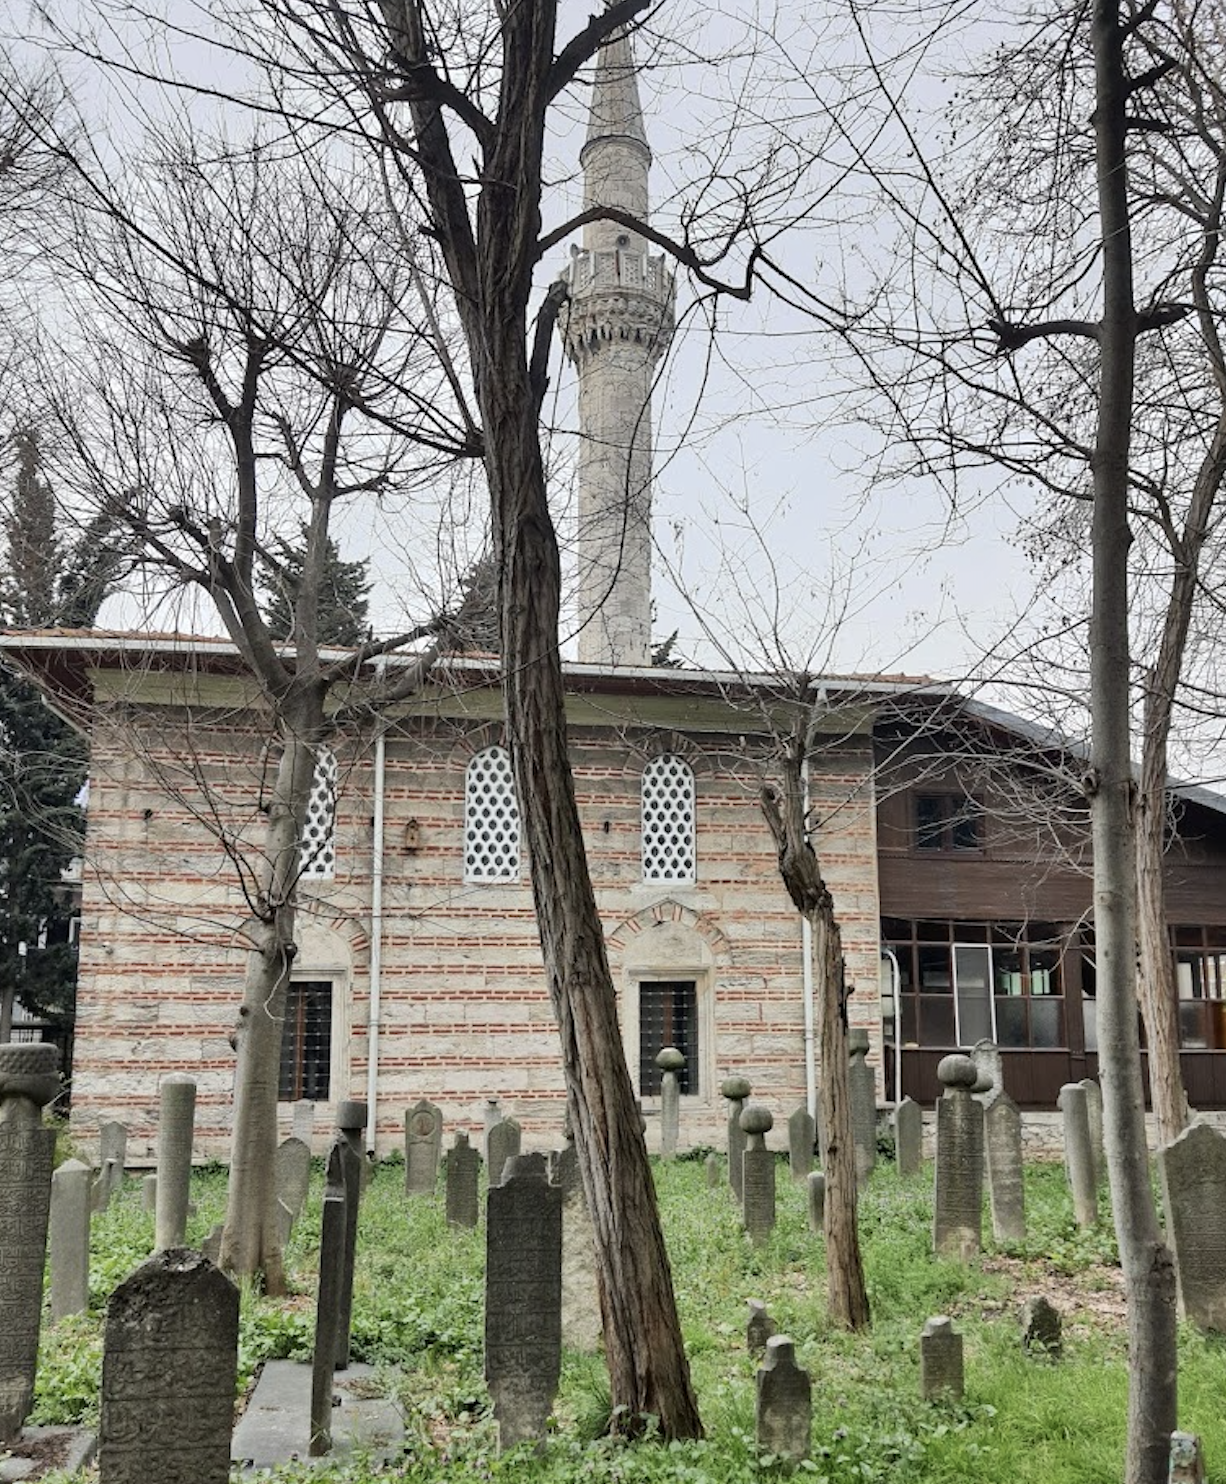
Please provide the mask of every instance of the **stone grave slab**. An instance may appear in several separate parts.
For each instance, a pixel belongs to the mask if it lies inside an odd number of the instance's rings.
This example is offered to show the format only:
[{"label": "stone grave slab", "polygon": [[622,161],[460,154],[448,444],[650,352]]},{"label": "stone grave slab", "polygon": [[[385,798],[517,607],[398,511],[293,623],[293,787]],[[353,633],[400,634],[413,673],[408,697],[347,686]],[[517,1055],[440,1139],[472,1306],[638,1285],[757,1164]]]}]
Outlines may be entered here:
[{"label": "stone grave slab", "polygon": [[[308,1458],[312,1367],[308,1364],[283,1360],[266,1362],[247,1408],[234,1431],[231,1447],[231,1460],[245,1469],[259,1469]],[[398,1456],[403,1446],[403,1419],[393,1400],[370,1395],[376,1368],[352,1362],[344,1373],[334,1378],[334,1393],[340,1404],[332,1408],[332,1449],[328,1459],[356,1450],[370,1453],[373,1462],[385,1462]]]}]

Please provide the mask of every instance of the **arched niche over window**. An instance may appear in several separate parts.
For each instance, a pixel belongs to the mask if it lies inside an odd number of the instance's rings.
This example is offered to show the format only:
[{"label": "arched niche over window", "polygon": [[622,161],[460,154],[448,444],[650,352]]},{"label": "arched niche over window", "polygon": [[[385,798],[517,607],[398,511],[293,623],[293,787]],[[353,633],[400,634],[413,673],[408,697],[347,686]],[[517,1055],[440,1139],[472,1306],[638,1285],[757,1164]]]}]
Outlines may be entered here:
[{"label": "arched niche over window", "polygon": [[516,879],[520,871],[520,836],[519,813],[510,757],[504,747],[492,746],[475,755],[467,765],[465,789],[465,851],[464,877],[469,883]]},{"label": "arched niche over window", "polygon": [[646,766],[642,780],[642,857],[644,881],[692,883],[696,878],[695,816],[695,783],[693,771],[685,760],[674,754],[663,754]]},{"label": "arched niche over window", "polygon": [[316,761],[300,846],[300,878],[311,880],[330,880],[334,878],[336,865],[335,829],[338,768],[335,756],[326,746],[316,748]]}]

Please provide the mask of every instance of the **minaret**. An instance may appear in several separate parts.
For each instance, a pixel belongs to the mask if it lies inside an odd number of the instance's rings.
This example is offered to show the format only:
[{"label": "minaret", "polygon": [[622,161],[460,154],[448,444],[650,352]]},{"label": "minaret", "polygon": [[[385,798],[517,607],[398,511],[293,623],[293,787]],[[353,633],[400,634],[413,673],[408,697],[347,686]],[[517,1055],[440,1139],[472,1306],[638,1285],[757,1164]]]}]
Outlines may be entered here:
[{"label": "minaret", "polygon": [[[647,666],[650,662],[650,536],[652,440],[650,397],[655,365],[669,342],[673,327],[674,283],[664,256],[649,254],[643,236],[620,222],[599,219],[584,226],[582,248],[572,247],[572,262],[563,275],[571,295],[563,326],[564,346],[579,375],[578,566],[579,661],[607,666]],[[643,223],[647,220],[650,155],[644,130],[633,57],[628,37],[619,33],[604,46],[597,61],[588,129],[580,160],[584,173],[584,208],[617,207]]]}]

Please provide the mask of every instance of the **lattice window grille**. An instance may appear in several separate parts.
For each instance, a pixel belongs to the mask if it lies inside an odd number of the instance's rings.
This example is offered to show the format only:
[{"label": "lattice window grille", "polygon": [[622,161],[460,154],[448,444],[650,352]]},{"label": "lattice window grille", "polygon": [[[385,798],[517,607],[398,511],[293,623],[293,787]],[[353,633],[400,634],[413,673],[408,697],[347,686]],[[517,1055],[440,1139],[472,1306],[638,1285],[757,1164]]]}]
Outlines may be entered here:
[{"label": "lattice window grille", "polygon": [[308,802],[300,848],[300,879],[333,880],[336,864],[335,823],[338,770],[336,758],[328,748],[321,747],[317,750],[315,768]]},{"label": "lattice window grille", "polygon": [[520,874],[520,820],[510,757],[505,749],[495,745],[472,757],[466,773],[465,820],[465,879],[472,882],[512,879]]},{"label": "lattice window grille", "polygon": [[693,772],[684,759],[667,753],[654,760],[644,771],[642,783],[642,826],[643,876],[646,881],[693,882],[696,878],[695,825],[695,786]]}]

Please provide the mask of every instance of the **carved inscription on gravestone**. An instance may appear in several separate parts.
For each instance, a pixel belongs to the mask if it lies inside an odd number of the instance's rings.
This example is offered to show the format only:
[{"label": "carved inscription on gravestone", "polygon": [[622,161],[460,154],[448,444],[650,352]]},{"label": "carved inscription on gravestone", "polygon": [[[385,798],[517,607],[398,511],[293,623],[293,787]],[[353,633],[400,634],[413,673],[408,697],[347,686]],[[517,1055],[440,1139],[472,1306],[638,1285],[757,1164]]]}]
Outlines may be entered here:
[{"label": "carved inscription on gravestone", "polygon": [[1168,1231],[1174,1251],[1181,1313],[1201,1329],[1220,1333],[1226,1331],[1226,1244],[1223,1239],[1223,1212],[1226,1207],[1226,1137],[1208,1124],[1196,1122],[1160,1151],[1159,1159]]},{"label": "carved inscription on gravestone", "polygon": [[104,1345],[99,1442],[100,1484],[227,1484],[237,1365],[239,1297],[237,1288],[198,1251],[174,1247],[152,1257],[115,1290],[108,1305]]},{"label": "carved inscription on gravestone", "polygon": [[0,1446],[19,1435],[32,1401],[38,1346],[55,1140],[54,1131],[41,1127],[41,1110],[58,1090],[58,1053],[52,1045],[0,1045]]},{"label": "carved inscription on gravestone", "polygon": [[501,1183],[488,1192],[485,1334],[485,1371],[503,1448],[542,1437],[557,1388],[561,1359],[561,1281],[562,1189],[547,1182],[544,1156],[533,1154],[513,1157]]},{"label": "carved inscription on gravestone", "polygon": [[470,1146],[468,1132],[461,1130],[456,1133],[454,1143],[446,1158],[445,1215],[447,1223],[454,1226],[472,1228],[477,1226],[479,1217],[478,1190],[479,1167],[481,1162],[479,1152]]},{"label": "carved inscription on gravestone", "polygon": [[977,1075],[974,1064],[968,1056],[952,1055],[941,1059],[936,1072],[945,1090],[937,1105],[937,1136],[934,1202],[934,1250],[938,1255],[965,1260],[980,1252],[982,1241],[981,1226],[984,1153],[983,1107],[970,1095]]}]

